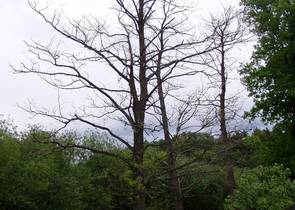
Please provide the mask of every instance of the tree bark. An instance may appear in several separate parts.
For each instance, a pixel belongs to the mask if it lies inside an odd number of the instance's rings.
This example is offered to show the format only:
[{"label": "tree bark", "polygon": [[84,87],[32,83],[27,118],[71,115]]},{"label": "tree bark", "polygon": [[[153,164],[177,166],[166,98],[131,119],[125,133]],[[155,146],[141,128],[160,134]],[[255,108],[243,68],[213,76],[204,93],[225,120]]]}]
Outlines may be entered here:
[{"label": "tree bark", "polygon": [[227,190],[229,194],[232,194],[234,190],[235,186],[235,181],[233,164],[231,159],[230,142],[227,132],[226,119],[225,109],[226,105],[225,103],[226,99],[226,84],[227,80],[226,76],[225,59],[225,48],[224,50],[225,44],[224,39],[224,35],[225,34],[221,33],[221,51],[220,49],[221,56],[220,75],[221,79],[221,83],[220,104],[220,125],[221,137],[222,141],[225,145],[225,160],[226,164],[227,180]]},{"label": "tree bark", "polygon": [[170,136],[168,120],[164,95],[160,73],[158,70],[157,74],[158,96],[159,96],[160,106],[162,118],[162,123],[164,134],[164,139],[166,144],[167,150],[167,158],[169,174],[170,182],[170,188],[172,193],[173,199],[173,206],[175,210],[183,210],[182,193],[178,175],[176,169],[176,164],[175,153],[173,144],[172,140]]},{"label": "tree bark", "polygon": [[133,113],[135,117],[135,125],[133,126],[134,140],[134,150],[133,152],[135,161],[137,166],[137,170],[135,174],[138,185],[136,191],[137,196],[136,203],[134,209],[137,210],[145,210],[145,199],[146,195],[144,187],[145,186],[144,179],[143,165],[144,143],[144,129],[145,117],[146,105],[148,94],[148,87],[146,75],[146,57],[145,34],[144,8],[144,0],[139,0],[138,9],[138,18],[137,22],[138,26],[138,33],[139,41],[138,39],[140,55],[139,60],[139,77],[140,93],[140,97],[135,96]]},{"label": "tree bark", "polygon": [[144,187],[145,186],[144,179],[144,175],[142,167],[143,163],[143,153],[144,149],[143,140],[143,129],[138,129],[138,133],[137,131],[134,135],[134,139],[136,139],[134,147],[134,151],[133,153],[136,164],[135,179],[137,182],[136,195],[136,199],[135,203],[134,210],[144,210],[145,208],[145,199],[146,195]]}]

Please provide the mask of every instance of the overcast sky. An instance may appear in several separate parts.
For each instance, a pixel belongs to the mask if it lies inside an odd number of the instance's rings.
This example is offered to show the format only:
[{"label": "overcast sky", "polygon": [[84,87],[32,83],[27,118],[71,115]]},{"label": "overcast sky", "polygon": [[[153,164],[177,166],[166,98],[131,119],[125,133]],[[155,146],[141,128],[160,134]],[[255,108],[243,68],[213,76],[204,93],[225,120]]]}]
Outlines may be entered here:
[{"label": "overcast sky", "polygon": [[[29,114],[20,109],[18,105],[23,105],[26,101],[31,100],[35,103],[42,106],[54,106],[57,101],[57,90],[49,86],[36,76],[30,75],[17,75],[12,73],[9,64],[16,66],[22,62],[27,60],[25,41],[36,40],[49,40],[53,33],[51,29],[42,20],[42,19],[31,10],[26,0],[1,0],[0,13],[0,67],[1,71],[0,82],[0,96],[1,100],[0,107],[0,113],[4,119],[8,118],[13,119],[16,125],[21,128],[26,128],[28,124],[33,124],[38,123],[46,125],[49,121],[39,119],[31,118]],[[73,17],[85,14],[92,14],[99,17],[102,17],[107,20],[112,20],[113,16],[113,12],[109,9],[113,0],[51,0],[52,4],[51,9],[62,8],[66,16]],[[222,5],[238,5],[238,0],[199,0],[198,5],[198,16],[206,17],[210,12],[213,13],[220,10]],[[250,56],[251,48],[246,47],[239,49],[237,57],[240,57],[241,61],[246,61]],[[39,0],[39,2],[47,2],[47,0]],[[245,99],[249,105],[250,100]]]}]

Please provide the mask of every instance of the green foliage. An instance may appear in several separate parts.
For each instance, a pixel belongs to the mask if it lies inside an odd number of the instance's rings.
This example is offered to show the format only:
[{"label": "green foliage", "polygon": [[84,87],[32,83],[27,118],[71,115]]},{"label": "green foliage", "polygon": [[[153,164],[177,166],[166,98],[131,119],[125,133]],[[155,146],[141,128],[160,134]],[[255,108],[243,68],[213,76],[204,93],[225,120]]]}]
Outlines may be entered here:
[{"label": "green foliage", "polygon": [[[135,189],[142,186],[137,186],[133,172],[124,162],[109,156],[92,153],[88,151],[71,148],[64,148],[47,142],[52,138],[47,132],[35,129],[21,136],[8,126],[3,125],[0,134],[0,210],[36,210],[40,209],[49,210],[89,210],[127,210],[132,209],[135,199]],[[176,151],[178,172],[180,176],[183,193],[184,207],[188,210],[222,210],[224,200],[226,196],[226,180],[225,165],[222,155],[225,146],[208,134],[186,133],[173,140]],[[288,128],[284,124],[276,127],[273,132],[266,132],[258,131],[250,137],[246,137],[246,145],[242,140],[246,134],[238,134],[234,136],[232,152],[237,177],[242,168],[262,164],[269,165],[275,162],[282,163],[293,170],[291,162],[294,145],[288,137]],[[171,209],[170,200],[171,193],[169,187],[169,179],[167,171],[167,155],[165,145],[158,145],[154,144],[146,147],[143,168],[145,175],[145,190],[147,195],[146,202],[148,210],[166,210]],[[94,148],[122,155],[126,158],[130,158],[130,152],[124,148],[116,146],[113,142],[101,135],[95,134],[78,135],[74,133],[67,133],[55,139],[64,144],[79,142]],[[287,177],[289,170],[286,176],[281,175],[279,180],[277,170],[270,170],[266,175],[261,176],[271,183],[278,183],[285,187],[284,181],[290,183]],[[282,194],[275,184],[274,188],[269,187]],[[226,202],[236,202],[236,196]],[[261,173],[266,174],[264,168]],[[283,202],[290,202],[286,198]],[[284,145],[284,149],[279,146]]]},{"label": "green foliage", "polygon": [[[111,157],[96,155],[75,149],[71,148],[65,150],[53,144],[44,144],[45,140],[49,140],[50,136],[45,132],[37,130],[33,130],[21,138],[5,128],[0,130],[0,210],[37,210],[41,209],[48,210],[83,210],[94,209],[92,210],[109,209],[130,209],[133,201],[133,187],[130,183],[131,177],[131,173],[123,163]],[[61,137],[60,141],[75,141],[74,136],[70,135]],[[101,145],[106,147],[106,143]]]},{"label": "green foliage", "polygon": [[147,193],[147,210],[155,210],[160,209],[164,210],[169,209],[169,204],[170,198],[168,178],[168,173],[164,173],[167,169],[167,150],[163,147],[166,145],[156,146],[154,145],[147,148],[145,152],[144,161],[144,172],[146,176],[146,184],[145,189]]},{"label": "green foliage", "polygon": [[270,122],[283,121],[294,124],[295,114],[295,37],[295,2],[292,0],[242,0],[242,4],[245,6],[246,18],[253,26],[253,31],[258,37],[258,43],[255,48],[255,51],[252,57],[252,62],[247,65],[241,72],[244,78],[243,79],[250,93],[250,96],[254,96],[255,105],[252,109],[249,115],[253,117],[259,115],[266,121]]},{"label": "green foliage", "polygon": [[223,201],[225,197],[226,187],[226,175],[224,169],[223,160],[220,160],[220,152],[223,148],[221,146],[211,135],[204,133],[183,133],[176,141],[177,161],[179,166],[180,165],[190,162],[192,163],[180,171],[183,176],[182,178],[182,182],[184,201],[184,208],[188,210],[219,210],[223,209]]},{"label": "green foliage", "polygon": [[191,166],[184,170],[185,175],[182,182],[184,194],[184,206],[186,210],[223,210],[223,201],[225,197],[226,185],[226,175],[222,167],[206,164],[201,162],[197,162],[197,163]]},{"label": "green foliage", "polygon": [[[177,162],[178,172],[180,176],[183,193],[184,209],[191,210],[219,210],[223,209],[223,203],[225,196],[225,182],[226,178],[221,161],[217,161],[218,157],[219,146],[211,135],[199,133],[185,133],[173,139],[177,158]],[[147,149],[145,153],[145,168],[148,182],[146,188],[148,196],[147,203],[147,210],[171,210],[170,201],[169,179],[167,171],[167,157],[166,150],[162,144],[164,142],[159,141],[158,146],[154,144]],[[191,164],[181,167],[187,163]]]},{"label": "green foliage", "polygon": [[214,144],[214,139],[210,134],[204,133],[199,133],[187,132],[189,133],[184,133],[176,138],[175,141],[175,146],[176,152],[180,155],[185,157],[189,157],[193,158],[201,155],[203,151],[206,151],[211,150]]},{"label": "green foliage", "polygon": [[256,164],[271,165],[275,163],[283,164],[283,165],[291,170],[293,179],[295,176],[295,153],[294,155],[295,147],[295,143],[291,128],[283,124],[279,124],[274,127],[273,131],[262,131],[258,130],[254,132],[254,134],[246,138],[246,142],[252,149],[251,154],[252,152],[252,158],[251,162],[256,162]]},{"label": "green foliage", "polygon": [[83,198],[85,202],[85,209],[120,209],[124,210],[130,209],[134,201],[134,191],[135,185],[133,180],[132,173],[123,163],[111,157],[99,155],[92,155],[89,159],[82,163],[78,164],[78,170],[84,174],[80,174],[82,179],[85,183],[83,190],[84,193]]},{"label": "green foliage", "polygon": [[290,174],[290,170],[285,168],[281,165],[273,165],[275,166],[267,167],[259,166],[245,173],[243,173],[237,183],[237,188],[233,195],[229,196],[225,201],[225,210],[234,210],[238,209],[243,210],[251,209],[264,210],[284,210],[293,205],[294,204],[295,182],[289,179]]}]

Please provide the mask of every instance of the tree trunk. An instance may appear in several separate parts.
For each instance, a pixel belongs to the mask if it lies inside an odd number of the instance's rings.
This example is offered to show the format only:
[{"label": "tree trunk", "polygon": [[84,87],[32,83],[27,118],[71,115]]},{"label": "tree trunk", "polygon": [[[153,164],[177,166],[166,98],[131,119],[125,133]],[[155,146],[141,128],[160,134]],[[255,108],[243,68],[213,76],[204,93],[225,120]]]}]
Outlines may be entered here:
[{"label": "tree trunk", "polygon": [[221,36],[221,67],[220,75],[221,77],[221,83],[220,104],[220,125],[221,137],[222,141],[225,145],[225,158],[227,177],[227,190],[229,194],[232,194],[234,190],[235,186],[235,181],[233,164],[231,159],[230,142],[227,132],[226,121],[225,109],[226,105],[225,103],[226,97],[226,83],[227,81],[225,69],[225,57],[224,42],[224,38],[222,34]]},{"label": "tree trunk", "polygon": [[138,171],[137,169],[135,176],[138,183],[137,183],[138,185],[136,189],[136,199],[135,203],[134,210],[145,210],[145,199],[146,195],[144,187],[144,176],[142,172],[143,171],[139,169]]},{"label": "tree trunk", "polygon": [[135,180],[137,181],[136,192],[136,199],[135,203],[134,210],[144,210],[145,208],[145,185],[144,181],[143,164],[143,153],[144,149],[143,132],[143,128],[141,128],[134,131],[134,142],[135,142],[134,146],[133,157],[136,163]]},{"label": "tree trunk", "polygon": [[[144,185],[144,175],[141,169],[138,169],[135,174],[135,177],[137,181],[136,195],[136,199],[135,203],[134,210],[145,210],[145,199],[146,195]],[[138,163],[141,164],[143,163]],[[141,160],[140,162],[142,162]]]},{"label": "tree trunk", "polygon": [[144,128],[145,118],[146,104],[148,92],[148,87],[146,75],[146,57],[145,34],[144,7],[144,0],[138,0],[138,18],[137,22],[138,26],[138,38],[140,54],[139,61],[139,73],[140,95],[139,99],[135,94],[134,97],[134,102],[133,112],[135,119],[135,123],[133,127],[134,137],[134,149],[133,153],[136,164],[137,169],[136,170],[135,177],[138,185],[136,191],[137,196],[136,203],[134,209],[137,210],[145,210],[145,199],[146,195],[145,190],[145,184],[143,168],[144,141]]},{"label": "tree trunk", "polygon": [[175,153],[173,144],[172,140],[170,136],[168,120],[166,108],[165,103],[165,101],[160,73],[158,70],[157,75],[158,94],[159,96],[160,106],[162,117],[162,123],[164,134],[164,138],[167,148],[167,158],[169,174],[170,182],[170,188],[172,193],[173,199],[173,206],[175,210],[183,210],[182,195],[181,188],[178,175],[176,169],[176,164]]}]

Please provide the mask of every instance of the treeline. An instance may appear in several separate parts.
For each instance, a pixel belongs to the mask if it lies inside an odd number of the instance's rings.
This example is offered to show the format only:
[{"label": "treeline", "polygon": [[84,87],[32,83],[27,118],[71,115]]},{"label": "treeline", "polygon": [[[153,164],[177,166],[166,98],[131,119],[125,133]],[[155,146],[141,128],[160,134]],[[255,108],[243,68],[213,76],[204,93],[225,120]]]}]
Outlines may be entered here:
[{"label": "treeline", "polygon": [[[113,141],[105,136],[94,133],[90,133],[83,135],[72,133],[63,134],[58,137],[59,146],[48,141],[52,136],[47,132],[37,129],[33,129],[23,134],[17,134],[3,123],[0,134],[0,208],[4,210],[53,210],[86,210],[90,209],[105,210],[109,209],[128,210],[133,208],[138,185],[134,179],[132,170],[124,162],[112,157],[91,152],[84,149],[69,148],[73,143],[84,141],[83,145],[122,155],[127,158],[131,156],[130,151],[115,145]],[[272,131],[256,131],[251,135],[242,132],[231,136],[232,144],[230,150],[236,174],[237,188],[233,195],[228,196],[226,184],[226,165],[224,157],[226,146],[209,134],[199,133],[186,133],[174,139],[174,143],[178,165],[177,166],[183,191],[183,200],[184,208],[189,210],[248,209],[286,209],[294,204],[295,183],[289,179],[295,177],[295,157],[294,153],[295,143],[288,132],[282,132],[278,127]],[[166,149],[161,141],[146,148],[143,170],[146,174],[145,187],[147,194],[147,210],[165,210],[171,209],[170,203],[169,178],[167,171]],[[60,146],[67,144],[67,148]]]}]

